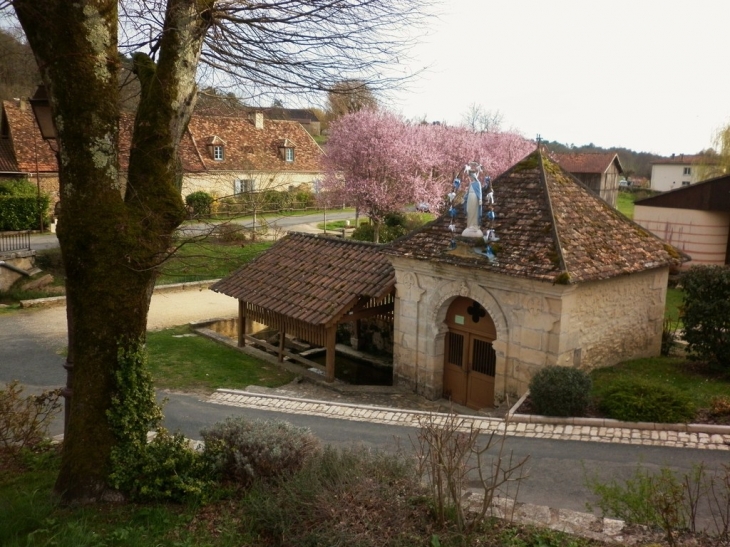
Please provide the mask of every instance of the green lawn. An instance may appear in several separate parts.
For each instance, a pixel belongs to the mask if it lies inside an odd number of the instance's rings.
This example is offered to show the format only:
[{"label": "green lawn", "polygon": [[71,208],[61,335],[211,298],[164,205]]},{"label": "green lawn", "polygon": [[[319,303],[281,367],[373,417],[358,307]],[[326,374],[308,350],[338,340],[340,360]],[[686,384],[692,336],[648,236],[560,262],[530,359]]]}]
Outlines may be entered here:
[{"label": "green lawn", "polygon": [[617,202],[616,206],[617,210],[629,218],[633,220],[634,212],[634,208],[635,194],[631,192],[619,191],[618,193]]},{"label": "green lawn", "polygon": [[594,385],[600,388],[601,383],[617,379],[639,379],[648,381],[652,383],[671,386],[690,396],[698,408],[709,408],[712,397],[719,396],[727,396],[730,392],[730,375],[727,371],[724,374],[705,369],[688,361],[683,357],[655,357],[627,361],[611,367],[597,369],[591,372]]},{"label": "green lawn", "polygon": [[188,243],[179,248],[173,256],[163,265],[161,274],[157,281],[157,285],[213,279],[224,277],[245,263],[251,260],[273,245],[271,241],[263,241],[243,244],[221,244],[205,241],[203,242]]},{"label": "green lawn", "polygon": [[681,289],[673,288],[668,288],[666,297],[665,318],[669,320],[673,323],[676,323],[680,321],[681,311],[683,304],[684,293]]},{"label": "green lawn", "polygon": [[200,391],[211,392],[218,388],[242,389],[250,385],[273,387],[281,386],[292,381],[294,376],[273,364],[260,360],[204,337],[192,333],[188,325],[149,333],[147,340],[150,367],[156,387],[186,391]]}]

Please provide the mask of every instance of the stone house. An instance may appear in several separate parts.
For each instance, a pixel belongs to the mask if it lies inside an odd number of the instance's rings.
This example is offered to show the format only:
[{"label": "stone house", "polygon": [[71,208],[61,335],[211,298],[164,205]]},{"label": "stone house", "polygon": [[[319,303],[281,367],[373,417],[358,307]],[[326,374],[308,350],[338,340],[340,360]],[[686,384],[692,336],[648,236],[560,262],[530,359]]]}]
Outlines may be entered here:
[{"label": "stone house", "polygon": [[[669,267],[686,259],[680,252],[617,212],[538,149],[493,181],[494,204],[483,204],[482,229],[493,230],[499,240],[490,242],[491,258],[484,254],[485,240],[458,236],[467,224],[460,206],[454,219],[446,215],[378,250],[390,260],[396,282],[393,310],[393,381],[432,400],[443,396],[474,408],[489,407],[509,396],[523,395],[534,372],[549,364],[587,369],[611,365],[627,359],[659,355]],[[358,297],[359,279],[352,265],[340,273],[324,274],[334,257],[348,257],[356,272],[370,269],[357,267],[358,255],[347,250],[347,242],[321,240],[316,251],[312,245],[279,243],[267,253],[266,283],[257,283],[258,317],[265,317],[271,311],[298,318],[312,302],[326,311],[332,308],[317,300],[329,291],[347,291],[349,305],[378,307],[388,288],[386,266],[378,264],[384,283],[379,290],[370,287]],[[243,287],[255,267],[247,264],[213,289],[241,299],[230,287]],[[304,263],[316,264],[322,278],[313,279],[303,271],[292,281],[288,268]],[[348,310],[337,308],[338,320],[347,320]]]},{"label": "stone house", "polygon": [[635,202],[634,221],[690,256],[692,260],[691,264],[720,265],[730,264],[730,175],[725,175],[682,187]]},{"label": "stone house", "polygon": [[591,190],[602,198],[612,206],[616,207],[619,184],[623,174],[623,169],[617,154],[613,153],[567,153],[563,154],[554,154],[555,161],[564,169],[577,178]]},{"label": "stone house", "polygon": [[[222,197],[260,190],[286,190],[304,185],[310,188],[317,179],[321,178],[320,161],[323,152],[307,131],[296,121],[267,120],[260,112],[233,111],[226,115],[193,115],[180,143],[179,152],[183,169],[182,196],[200,190]],[[55,134],[44,89],[40,87],[31,100],[3,101],[0,116],[0,177],[39,180],[42,191],[51,195],[51,208],[59,199],[59,186]],[[126,188],[126,177],[134,118],[131,113],[122,113],[119,124],[120,188]]]}]

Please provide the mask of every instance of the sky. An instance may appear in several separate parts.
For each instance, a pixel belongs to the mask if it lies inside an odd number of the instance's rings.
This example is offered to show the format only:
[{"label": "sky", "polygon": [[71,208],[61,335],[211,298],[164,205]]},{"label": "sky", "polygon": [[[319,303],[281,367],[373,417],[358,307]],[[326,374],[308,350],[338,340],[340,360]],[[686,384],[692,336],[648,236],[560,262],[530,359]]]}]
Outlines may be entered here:
[{"label": "sky", "polygon": [[697,152],[710,146],[716,129],[730,122],[730,51],[726,37],[730,28],[730,0],[444,0],[435,8],[440,12],[412,52],[411,59],[398,67],[406,75],[422,72],[408,87],[388,98],[384,106],[409,118],[458,124],[472,103],[489,110],[499,110],[504,117],[503,129],[514,129],[533,140],[538,134],[546,140],[578,145],[591,143],[605,147],[616,146],[664,155]]}]

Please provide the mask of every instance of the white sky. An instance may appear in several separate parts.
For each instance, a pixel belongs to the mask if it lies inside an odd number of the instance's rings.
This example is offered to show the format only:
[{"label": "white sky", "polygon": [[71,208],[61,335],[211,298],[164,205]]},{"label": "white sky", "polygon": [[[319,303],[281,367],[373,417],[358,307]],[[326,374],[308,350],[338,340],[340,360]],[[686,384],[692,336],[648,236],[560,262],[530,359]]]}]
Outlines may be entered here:
[{"label": "white sky", "polygon": [[408,117],[457,124],[472,102],[503,113],[503,128],[514,128],[532,140],[539,133],[544,139],[578,145],[592,143],[602,146],[619,146],[666,155],[673,153],[695,153],[711,145],[713,134],[719,126],[730,122],[730,48],[726,39],[730,28],[730,0],[446,0],[437,7],[442,14],[431,22],[431,30],[412,53],[413,63],[401,66],[405,72],[428,69],[408,90],[397,93],[385,106]]}]

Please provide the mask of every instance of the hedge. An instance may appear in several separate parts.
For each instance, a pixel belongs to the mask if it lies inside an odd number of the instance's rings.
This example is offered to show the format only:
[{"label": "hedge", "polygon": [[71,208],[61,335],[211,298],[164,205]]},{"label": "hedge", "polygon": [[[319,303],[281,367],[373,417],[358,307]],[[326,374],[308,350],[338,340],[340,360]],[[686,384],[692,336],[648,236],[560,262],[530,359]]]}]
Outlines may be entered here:
[{"label": "hedge", "polygon": [[42,213],[44,218],[44,224],[48,224],[47,215],[50,200],[47,195],[35,196],[14,196],[0,195],[0,231],[16,231],[36,229],[40,229],[39,214]]}]

